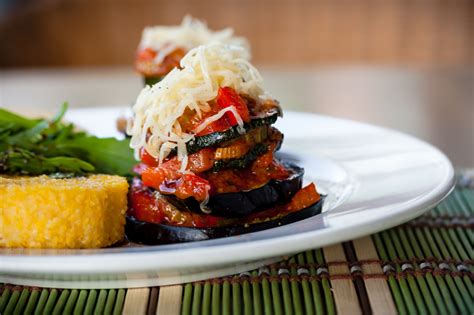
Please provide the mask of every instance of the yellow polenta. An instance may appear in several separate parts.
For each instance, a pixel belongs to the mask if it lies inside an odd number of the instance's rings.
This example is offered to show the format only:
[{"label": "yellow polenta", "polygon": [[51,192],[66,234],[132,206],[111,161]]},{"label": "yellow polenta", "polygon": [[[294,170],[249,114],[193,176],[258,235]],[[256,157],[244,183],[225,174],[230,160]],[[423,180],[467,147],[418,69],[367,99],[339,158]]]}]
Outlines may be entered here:
[{"label": "yellow polenta", "polygon": [[47,248],[97,248],[111,245],[123,239],[124,235],[125,215],[127,207],[127,198],[128,184],[125,178],[117,176],[105,175],[91,175],[91,176],[66,179],[54,179],[47,176],[29,177],[0,177],[0,247]]}]

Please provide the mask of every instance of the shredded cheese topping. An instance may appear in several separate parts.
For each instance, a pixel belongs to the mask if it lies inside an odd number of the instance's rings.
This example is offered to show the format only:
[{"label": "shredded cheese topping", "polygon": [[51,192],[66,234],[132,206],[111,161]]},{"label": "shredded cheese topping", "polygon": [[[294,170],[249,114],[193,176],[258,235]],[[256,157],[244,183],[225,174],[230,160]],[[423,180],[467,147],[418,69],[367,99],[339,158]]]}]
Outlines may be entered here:
[{"label": "shredded cheese topping", "polygon": [[228,28],[218,31],[211,31],[204,22],[187,15],[183,19],[181,25],[177,26],[160,26],[146,27],[143,31],[141,41],[139,45],[139,49],[150,48],[157,52],[154,62],[158,64],[162,62],[166,56],[178,48],[182,48],[186,51],[201,45],[219,42],[231,45],[236,45],[241,46],[246,49],[247,54],[246,59],[250,59],[249,44],[245,38],[233,36],[233,28]]},{"label": "shredded cheese topping", "polygon": [[[186,170],[187,160],[186,142],[192,140],[197,132],[187,133],[183,131],[178,119],[188,108],[195,111],[199,115],[210,111],[209,102],[217,97],[219,87],[231,87],[238,93],[246,94],[256,100],[269,98],[262,87],[263,81],[257,69],[253,67],[246,58],[246,52],[244,48],[220,43],[216,43],[197,47],[188,52],[181,61],[181,69],[175,68],[160,82],[152,86],[146,86],[139,95],[133,107],[134,119],[128,126],[127,133],[132,136],[130,144],[138,157],[139,151],[143,148],[161,163],[173,149],[177,149],[177,156],[181,162],[181,171]],[[229,110],[235,116],[241,131],[244,124],[235,107],[231,106],[204,120],[197,130],[202,130],[209,124],[223,116]]]}]

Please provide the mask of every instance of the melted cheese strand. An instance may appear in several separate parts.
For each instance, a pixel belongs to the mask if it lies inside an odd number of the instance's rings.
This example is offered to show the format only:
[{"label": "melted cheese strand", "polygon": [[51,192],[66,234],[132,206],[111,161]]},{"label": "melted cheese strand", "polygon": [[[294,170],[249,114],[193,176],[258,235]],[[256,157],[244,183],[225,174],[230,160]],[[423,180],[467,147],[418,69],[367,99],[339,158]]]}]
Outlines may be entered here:
[{"label": "melted cheese strand", "polygon": [[229,106],[229,107],[222,109],[216,114],[205,119],[194,131],[195,134],[198,134],[203,130],[210,124],[213,122],[218,120],[224,116],[227,112],[231,112],[233,114],[237,121],[238,125],[238,130],[240,134],[245,133],[245,131],[243,127],[244,123],[235,106]]},{"label": "melted cheese strand", "polygon": [[210,186],[209,186],[205,188],[207,188],[206,195],[206,199],[202,202],[199,204],[200,208],[200,209],[203,213],[210,214],[212,213],[212,209],[211,209],[208,207],[207,206],[208,203],[210,198],[209,192],[210,188]]},{"label": "melted cheese strand", "polygon": [[[187,109],[195,110],[198,115],[209,112],[210,108],[209,102],[216,98],[220,87],[230,87],[240,94],[245,94],[256,100],[268,98],[264,91],[262,79],[258,71],[244,58],[246,53],[242,47],[216,43],[192,49],[181,61],[181,69],[175,68],[160,82],[152,86],[145,87],[139,95],[133,107],[134,115],[134,120],[128,125],[127,132],[132,137],[130,143],[131,147],[138,151],[142,148],[146,149],[149,154],[158,159],[160,163],[166,158],[173,148],[177,148],[177,155],[182,164],[181,170],[186,169],[187,159],[186,143],[194,138],[196,132],[188,133],[183,131],[178,120]],[[211,121],[229,111],[233,113],[242,132],[243,121],[233,106],[232,106],[211,117]],[[209,123],[209,119],[204,122]]]},{"label": "melted cheese strand", "polygon": [[238,45],[244,47],[247,53],[245,58],[250,60],[250,49],[246,38],[233,36],[233,28],[228,28],[218,31],[211,31],[204,22],[203,22],[188,15],[183,18],[181,25],[177,26],[160,26],[146,27],[143,31],[141,41],[139,45],[139,49],[150,48],[157,52],[154,62],[158,64],[162,62],[166,56],[179,47],[187,51],[198,46],[218,42],[233,45]]}]

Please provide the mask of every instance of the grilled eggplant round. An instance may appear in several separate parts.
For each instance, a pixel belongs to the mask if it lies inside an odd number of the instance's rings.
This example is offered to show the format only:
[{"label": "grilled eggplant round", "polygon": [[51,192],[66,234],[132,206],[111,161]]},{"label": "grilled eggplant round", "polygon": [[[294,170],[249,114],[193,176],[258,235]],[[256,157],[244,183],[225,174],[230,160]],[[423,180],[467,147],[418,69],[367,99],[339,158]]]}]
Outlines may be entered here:
[{"label": "grilled eggplant round", "polygon": [[[285,163],[285,167],[291,171],[291,175],[287,178],[283,180],[271,180],[263,186],[251,190],[238,192],[217,194],[210,197],[207,206],[213,215],[229,217],[242,217],[258,211],[271,205],[284,203],[289,201],[297,191],[302,188],[304,169],[293,164]],[[187,208],[195,212],[201,212],[199,203],[194,198],[187,198],[184,202]],[[175,197],[174,203],[181,203]]]},{"label": "grilled eggplant round", "polygon": [[321,213],[323,198],[318,202],[300,211],[292,212],[281,218],[253,224],[246,224],[220,227],[210,228],[197,228],[173,226],[164,224],[158,224],[140,221],[131,216],[127,216],[126,225],[126,234],[129,241],[150,245],[177,243],[206,240],[255,232],[288,224],[308,218]]}]

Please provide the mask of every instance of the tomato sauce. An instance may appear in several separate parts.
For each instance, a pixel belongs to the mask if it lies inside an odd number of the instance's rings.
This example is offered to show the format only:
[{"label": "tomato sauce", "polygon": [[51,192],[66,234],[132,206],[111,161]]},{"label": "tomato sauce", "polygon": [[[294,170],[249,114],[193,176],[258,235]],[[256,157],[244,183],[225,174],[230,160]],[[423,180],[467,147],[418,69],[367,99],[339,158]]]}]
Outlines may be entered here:
[{"label": "tomato sauce", "polygon": [[[243,169],[227,169],[216,172],[205,173],[205,174],[200,175],[207,179],[211,187],[210,193],[211,195],[223,193],[227,193],[251,190],[261,187],[273,179],[287,179],[290,175],[289,171],[275,159],[273,159],[273,152],[265,154],[252,163],[250,167]],[[265,167],[258,167],[259,164],[262,164],[262,160],[271,158],[271,161]]]}]

